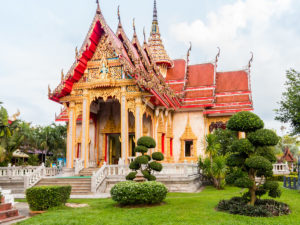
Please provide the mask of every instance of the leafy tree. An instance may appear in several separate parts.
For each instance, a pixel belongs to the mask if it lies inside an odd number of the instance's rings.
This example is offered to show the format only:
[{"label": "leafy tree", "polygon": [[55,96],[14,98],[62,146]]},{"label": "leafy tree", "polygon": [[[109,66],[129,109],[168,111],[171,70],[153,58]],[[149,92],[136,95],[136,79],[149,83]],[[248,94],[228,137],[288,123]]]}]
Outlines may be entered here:
[{"label": "leafy tree", "polygon": [[[234,131],[246,132],[246,138],[234,141],[232,145],[232,153],[227,159],[227,165],[234,171],[226,178],[226,182],[242,188],[248,188],[248,192],[246,196],[249,198],[249,204],[254,205],[257,197],[267,193],[271,197],[279,197],[281,194],[278,184],[272,181],[268,181],[268,178],[271,178],[273,174],[272,171],[273,168],[272,163],[276,159],[270,146],[274,146],[278,143],[279,139],[275,132],[267,129],[263,129],[264,125],[263,121],[256,115],[250,112],[239,112],[231,117],[227,124],[227,128]],[[256,177],[265,178],[266,182],[263,186],[261,183],[257,184],[255,180]]]},{"label": "leafy tree", "polygon": [[220,155],[221,149],[221,145],[219,142],[218,136],[214,133],[213,134],[209,134],[205,137],[206,145],[206,154],[209,156],[203,160],[200,157],[198,164],[200,169],[202,169],[203,173],[207,178],[211,179],[214,185],[217,189],[223,189],[225,184],[224,180],[227,169],[226,164],[226,157],[221,154]]},{"label": "leafy tree", "polygon": [[293,130],[293,134],[300,134],[300,73],[293,69],[289,69],[286,73],[287,80],[285,84],[286,89],[284,93],[283,91],[282,98],[283,99],[279,102],[280,108],[276,110],[277,117],[276,115],[275,119],[285,123],[289,123],[291,126]]},{"label": "leafy tree", "polygon": [[297,139],[300,137],[296,136],[284,135],[284,136],[279,138],[279,141],[275,148],[276,148],[276,153],[280,154],[284,153],[285,149],[288,147],[293,155],[293,156],[297,157],[299,153],[300,141]]},{"label": "leafy tree", "polygon": [[129,168],[135,171],[130,173],[126,176],[127,181],[128,180],[133,180],[136,178],[137,172],[139,169],[143,175],[148,181],[152,181],[156,180],[156,178],[153,174],[154,171],[160,172],[163,168],[163,166],[158,162],[164,160],[164,155],[160,152],[156,152],[152,153],[152,158],[150,155],[146,155],[149,149],[154,148],[156,147],[156,143],[154,139],[151,137],[145,136],[138,139],[137,145],[135,149],[135,152],[141,153],[141,156],[136,157],[134,161],[129,165]]},{"label": "leafy tree", "polygon": [[226,129],[218,129],[214,131],[215,137],[216,135],[216,140],[220,145],[220,147],[217,154],[219,155],[223,155],[224,156],[231,152],[231,146],[234,141],[238,139],[238,137],[237,132]]}]

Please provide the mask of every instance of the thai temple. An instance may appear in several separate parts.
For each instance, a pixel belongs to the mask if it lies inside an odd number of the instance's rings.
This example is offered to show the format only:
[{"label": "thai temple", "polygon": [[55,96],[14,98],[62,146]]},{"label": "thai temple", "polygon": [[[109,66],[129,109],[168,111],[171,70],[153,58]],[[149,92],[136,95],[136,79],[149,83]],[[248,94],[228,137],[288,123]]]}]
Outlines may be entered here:
[{"label": "thai temple", "polygon": [[115,33],[107,23],[101,11],[98,1],[96,13],[82,47],[76,51],[75,62],[65,75],[62,71],[60,84],[53,90],[49,90],[49,99],[63,105],[61,113],[56,117],[56,121],[65,121],[68,127],[67,144],[67,166],[70,170],[75,167],[75,162],[81,160],[85,168],[95,168],[100,167],[104,164],[109,165],[117,164],[128,165],[135,157],[134,149],[137,141],[141,136],[151,136],[156,140],[157,146],[152,152],[157,151],[162,152],[165,157],[164,163],[196,163],[199,156],[205,156],[205,135],[218,128],[226,128],[226,122],[236,111],[253,111],[250,76],[251,59],[247,69],[220,73],[217,69],[220,52],[216,56],[213,62],[191,65],[189,59],[191,48],[187,52],[187,57],[183,59],[174,59],[170,58],[162,40],[159,27],[156,0],[154,0],[154,8],[151,32],[148,40],[144,31],[144,40],[140,41],[136,33],[135,24],[133,37],[128,37],[123,29],[119,9],[118,14],[119,23]]}]

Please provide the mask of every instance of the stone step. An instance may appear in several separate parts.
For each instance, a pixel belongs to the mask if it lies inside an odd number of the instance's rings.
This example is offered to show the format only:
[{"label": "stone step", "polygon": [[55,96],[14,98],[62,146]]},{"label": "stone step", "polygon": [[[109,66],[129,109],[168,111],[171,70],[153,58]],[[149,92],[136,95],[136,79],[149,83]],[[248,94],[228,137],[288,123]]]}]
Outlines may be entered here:
[{"label": "stone step", "polygon": [[10,210],[1,211],[0,214],[0,221],[7,218],[14,217],[19,215],[19,213],[17,209],[8,209]]},{"label": "stone step", "polygon": [[2,203],[4,204],[0,204],[0,211],[6,211],[12,209],[12,204],[10,203]]},{"label": "stone step", "polygon": [[25,218],[25,216],[19,215],[17,216],[11,217],[4,219],[0,219],[0,223],[7,223],[15,220],[19,220]]}]

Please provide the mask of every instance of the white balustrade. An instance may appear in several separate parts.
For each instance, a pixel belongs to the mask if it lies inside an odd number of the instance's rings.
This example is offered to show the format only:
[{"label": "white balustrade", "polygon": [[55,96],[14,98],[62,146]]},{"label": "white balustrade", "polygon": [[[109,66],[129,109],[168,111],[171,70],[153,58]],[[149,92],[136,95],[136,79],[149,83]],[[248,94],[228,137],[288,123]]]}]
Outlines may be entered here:
[{"label": "white balustrade", "polygon": [[89,167],[92,168],[96,168],[97,166],[97,162],[95,161],[89,161]]},{"label": "white balustrade", "polygon": [[273,174],[278,175],[286,175],[290,173],[289,167],[287,163],[275,163],[277,164],[273,164]]},{"label": "white balustrade", "polygon": [[58,175],[60,171],[59,170],[59,169],[54,167],[52,168],[45,168],[45,176],[54,176]]},{"label": "white balustrade", "polygon": [[134,159],[137,157],[128,157],[129,164],[134,161]]},{"label": "white balustrade", "polygon": [[38,167],[39,166],[33,166],[21,167],[10,166],[6,167],[0,167],[0,177],[21,177],[29,175],[33,173]]},{"label": "white balustrade", "polygon": [[75,175],[78,175],[81,170],[84,169],[84,160],[80,159],[75,159]]},{"label": "white balustrade", "polygon": [[24,177],[24,188],[26,189],[32,187],[37,183],[44,177],[45,173],[45,167],[43,163],[41,166],[37,168],[34,172]]},{"label": "white balustrade", "polygon": [[[106,165],[106,163],[104,163],[104,165],[95,173],[93,175],[91,179],[91,191],[95,193],[103,182],[104,182],[107,177],[125,177],[132,170],[130,170],[128,165]],[[186,177],[195,175],[199,174],[198,164],[184,163],[176,163],[174,164],[163,164],[163,170],[160,172],[155,172],[154,175],[159,175],[163,176],[170,175],[175,176]]]}]

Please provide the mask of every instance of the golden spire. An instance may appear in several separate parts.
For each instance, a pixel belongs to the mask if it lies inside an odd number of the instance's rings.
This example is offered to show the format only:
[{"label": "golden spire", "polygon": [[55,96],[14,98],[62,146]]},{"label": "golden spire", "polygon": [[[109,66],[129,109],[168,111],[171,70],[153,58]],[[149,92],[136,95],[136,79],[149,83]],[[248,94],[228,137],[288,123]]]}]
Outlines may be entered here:
[{"label": "golden spire", "polygon": [[62,68],[61,73],[61,81],[64,81],[64,73]]},{"label": "golden spire", "polygon": [[145,45],[146,43],[146,39],[145,26],[143,29],[144,43]]},{"label": "golden spire", "polygon": [[133,18],[133,26],[134,36],[136,36],[136,31],[135,22],[135,18]]},{"label": "golden spire", "polygon": [[99,2],[100,1],[96,0],[97,8],[96,13],[99,14],[101,13],[100,4],[99,6]]},{"label": "golden spire", "polygon": [[149,40],[149,46],[151,53],[153,59],[155,63],[161,64],[167,67],[171,67],[173,66],[173,62],[168,55],[164,47],[159,30],[158,21],[157,11],[157,7],[156,0],[154,0],[153,19],[152,23],[152,27]]},{"label": "golden spire", "polygon": [[118,6],[118,10],[117,14],[118,16],[119,26],[121,26],[121,21],[120,10],[120,6]]}]

